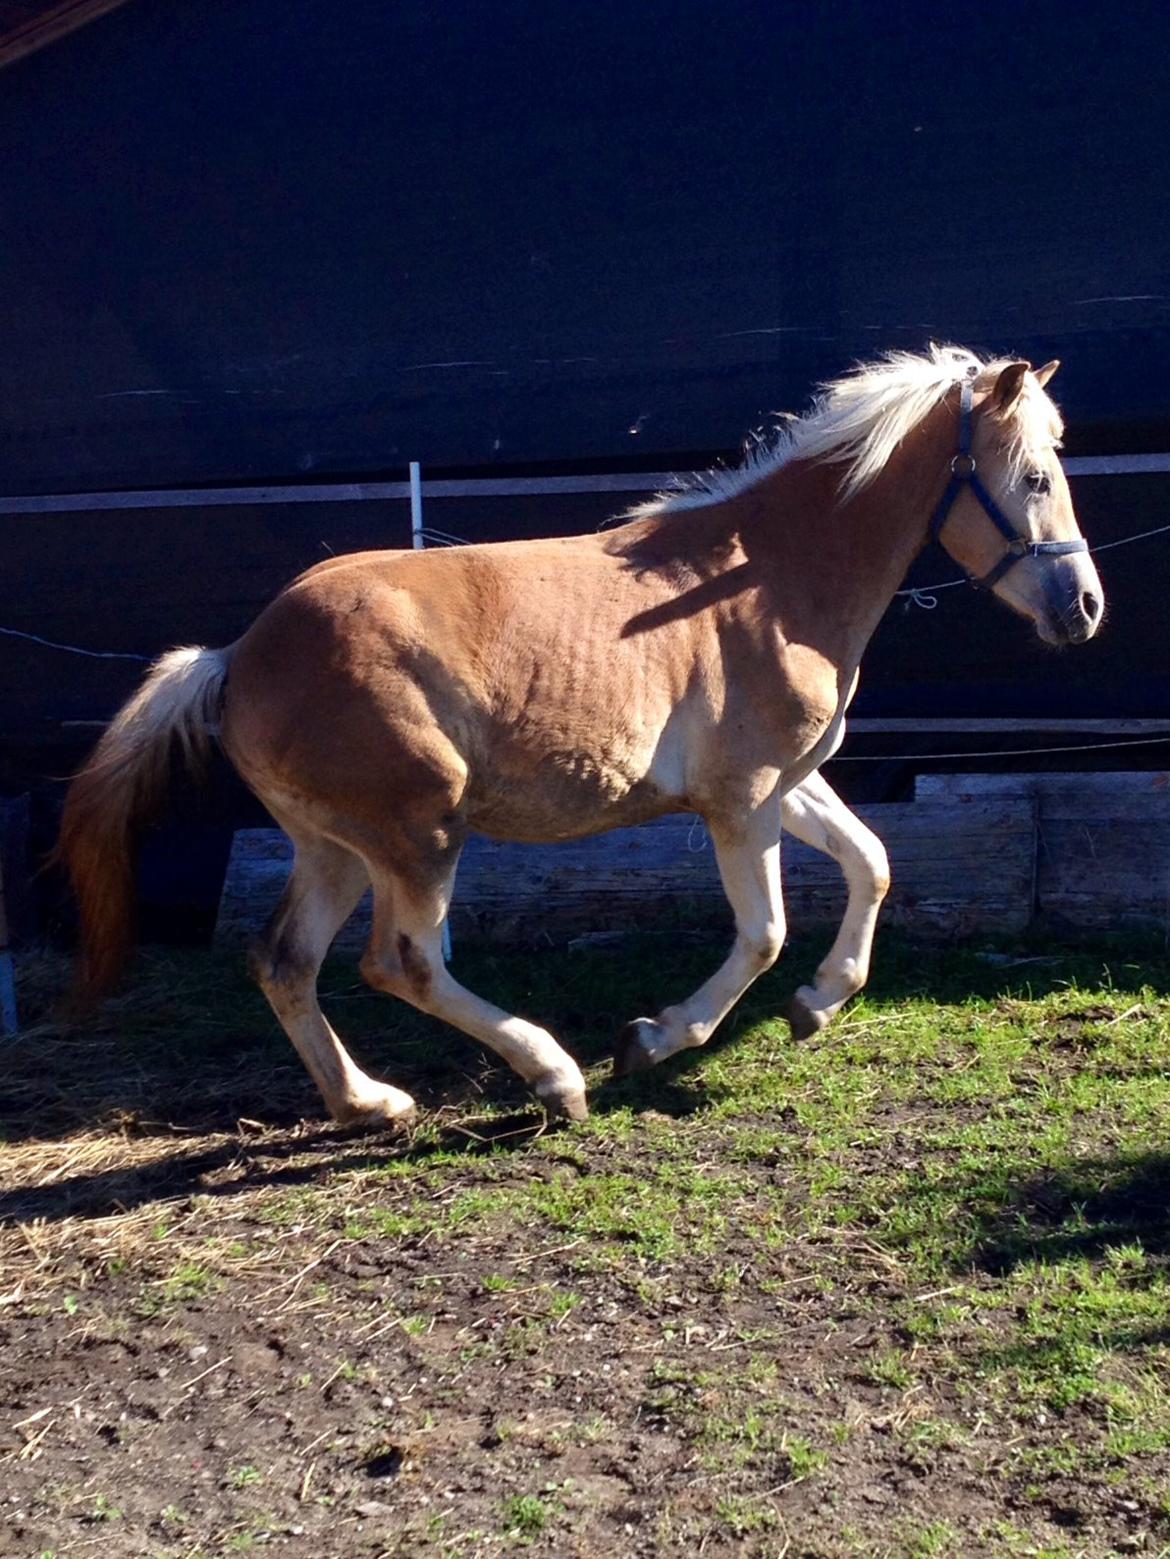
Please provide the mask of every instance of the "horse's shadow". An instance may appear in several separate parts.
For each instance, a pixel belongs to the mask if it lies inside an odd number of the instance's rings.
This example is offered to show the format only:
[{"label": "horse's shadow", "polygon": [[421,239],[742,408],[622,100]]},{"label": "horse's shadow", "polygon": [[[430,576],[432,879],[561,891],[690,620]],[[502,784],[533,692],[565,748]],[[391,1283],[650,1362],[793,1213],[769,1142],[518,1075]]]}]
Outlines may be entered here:
[{"label": "horse's shadow", "polygon": [[160,1134],[156,1139],[163,1150],[154,1158],[64,1177],[42,1185],[13,1188],[0,1192],[0,1226],[37,1220],[47,1221],[125,1213],[152,1202],[180,1202],[195,1197],[234,1197],[251,1190],[285,1188],[318,1183],[327,1174],[380,1168],[392,1157],[419,1160],[458,1148],[469,1156],[516,1149],[531,1141],[540,1129],[529,1114],[477,1122],[475,1132],[447,1127],[418,1145],[377,1138],[368,1133],[325,1125],[295,1128],[283,1134],[250,1139],[241,1133],[184,1151],[164,1151],[176,1138]]},{"label": "horse's shadow", "polygon": [[[236,1116],[219,1122],[203,1117],[199,1142],[183,1150],[189,1132],[174,1122],[149,1133],[160,1149],[155,1156],[0,1191],[0,1227],[25,1222],[101,1217],[130,1212],[152,1202],[180,1203],[193,1198],[232,1198],[251,1191],[319,1184],[326,1175],[378,1170],[392,1160],[423,1165],[430,1158],[458,1154],[468,1159],[524,1152],[546,1135],[565,1128],[549,1124],[539,1106],[517,1100],[518,1108],[505,1114],[460,1113],[449,1105],[418,1134],[381,1135],[364,1129],[300,1122],[255,1133]],[[703,1108],[704,1091],[681,1075],[656,1077],[653,1090],[644,1078],[602,1085],[591,1097],[592,1113],[602,1115],[633,1105],[680,1119]]]}]

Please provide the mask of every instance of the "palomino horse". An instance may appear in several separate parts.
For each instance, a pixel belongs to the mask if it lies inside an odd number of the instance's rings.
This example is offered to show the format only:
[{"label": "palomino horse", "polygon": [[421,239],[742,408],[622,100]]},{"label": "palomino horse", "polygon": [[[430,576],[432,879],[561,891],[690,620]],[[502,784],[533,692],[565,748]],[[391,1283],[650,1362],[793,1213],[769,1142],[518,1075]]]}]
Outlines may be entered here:
[{"label": "palomino horse", "polygon": [[60,844],[81,904],[84,979],[93,992],[109,984],[130,944],[133,832],[164,792],[173,749],[197,761],[218,722],[224,752],[295,844],[295,863],[281,903],[253,952],[253,972],[336,1119],[391,1123],[412,1112],[409,1095],[360,1071],[319,1009],[315,982],[327,949],[368,883],[374,886],[373,932],[361,968],[367,982],[445,1020],[494,1048],[534,1089],[552,1115],[586,1116],[581,1070],[547,1031],[473,996],[445,967],[439,943],[461,848],[470,830],[508,841],[557,841],[637,823],[676,810],[705,818],[737,927],[731,955],[696,993],[621,1032],[614,1069],[643,1067],[707,1040],[745,988],[776,961],[786,932],[780,878],[780,826],[842,861],[851,894],[835,947],[791,1009],[797,1034],[821,1028],[866,978],[877,911],[887,884],[884,850],[815,772],[837,749],[864,648],[912,562],[934,532],[961,568],[1030,620],[1047,643],[1084,642],[1098,629],[1104,602],[1056,453],[1061,423],[1044,387],[1054,370],[933,347],[926,355],[894,355],[829,384],[809,412],[739,470],[715,472],[600,534],[413,553],[375,552],[333,559],[300,576],[228,650],[180,649],[163,656],[107,731],[69,793]]}]

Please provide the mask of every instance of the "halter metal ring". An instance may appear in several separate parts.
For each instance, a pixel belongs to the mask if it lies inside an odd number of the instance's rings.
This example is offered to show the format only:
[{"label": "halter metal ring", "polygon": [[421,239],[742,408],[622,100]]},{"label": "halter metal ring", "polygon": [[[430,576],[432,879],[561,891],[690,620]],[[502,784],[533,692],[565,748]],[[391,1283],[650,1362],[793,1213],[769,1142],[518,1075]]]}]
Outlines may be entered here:
[{"label": "halter metal ring", "polygon": [[964,481],[969,480],[974,474],[977,468],[975,460],[970,454],[959,452],[952,457],[950,468],[952,474],[957,480]]}]

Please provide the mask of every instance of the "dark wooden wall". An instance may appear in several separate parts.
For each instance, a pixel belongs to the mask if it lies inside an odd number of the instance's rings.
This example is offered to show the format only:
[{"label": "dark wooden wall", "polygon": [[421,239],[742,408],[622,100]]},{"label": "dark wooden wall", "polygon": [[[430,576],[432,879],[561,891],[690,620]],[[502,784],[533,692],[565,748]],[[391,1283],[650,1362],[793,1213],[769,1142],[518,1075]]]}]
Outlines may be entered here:
[{"label": "dark wooden wall", "polygon": [[[1072,453],[1170,449],[1170,203],[1170,11],[1151,0],[1117,10],[1053,0],[941,9],[933,0],[736,1],[719,9],[671,0],[498,0],[490,6],[435,6],[431,0],[138,0],[4,71],[0,115],[0,494],[402,475],[411,458],[432,471],[676,469],[736,447],[770,412],[802,406],[814,382],[879,349],[942,340],[1066,361],[1059,380]],[[406,505],[327,503],[0,516],[0,625],[99,650],[151,655],[176,642],[230,642],[285,580],[329,552],[407,541]],[[1103,556],[1112,617],[1098,643],[1056,660],[993,603],[955,590],[931,614],[895,607],[877,634],[857,712],[915,716],[1170,715],[1163,649],[1168,549],[1156,540]],[[80,658],[0,635],[0,789],[53,788],[134,683],[137,662]],[[470,539],[591,529],[621,504],[599,497],[430,503],[427,523]],[[1166,519],[1167,477],[1078,480],[1076,494],[1090,538],[1109,541]],[[225,779],[208,828],[247,810]],[[933,554],[918,577],[949,578],[951,565]]]},{"label": "dark wooden wall", "polygon": [[993,0],[952,8],[930,0],[727,0],[717,7],[686,0],[503,0],[460,6],[413,0],[139,0],[5,70],[0,103],[0,493],[162,485],[435,467],[672,458],[731,448],[773,410],[798,410],[815,381],[883,348],[943,340],[1067,361],[1062,387],[1075,450],[1168,448],[1170,12],[1159,0],[1131,0],[1122,8],[1063,0]]}]

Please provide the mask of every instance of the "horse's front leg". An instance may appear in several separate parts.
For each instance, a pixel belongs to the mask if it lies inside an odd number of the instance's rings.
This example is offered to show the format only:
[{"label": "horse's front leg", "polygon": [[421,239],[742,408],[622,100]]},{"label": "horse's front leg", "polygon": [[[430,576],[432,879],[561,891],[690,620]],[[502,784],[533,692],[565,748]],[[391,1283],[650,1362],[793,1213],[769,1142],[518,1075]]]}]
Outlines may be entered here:
[{"label": "horse's front leg", "polygon": [[782,799],[782,826],[805,844],[839,861],[849,887],[846,911],[835,942],[816,973],[814,985],[800,987],[787,1013],[794,1037],[802,1039],[824,1028],[849,998],[862,988],[867,981],[876,921],[890,881],[887,856],[881,841],[850,811],[819,773],[814,773]]},{"label": "horse's front leg", "polygon": [[780,869],[780,809],[775,792],[766,801],[733,820],[708,820],[722,882],[735,916],[736,938],[730,955],[712,977],[685,1001],[663,1010],[655,1019],[641,1018],[627,1024],[618,1037],[614,1054],[615,1077],[651,1066],[682,1049],[703,1045],[748,986],[775,963],[784,941],[785,928]]}]

